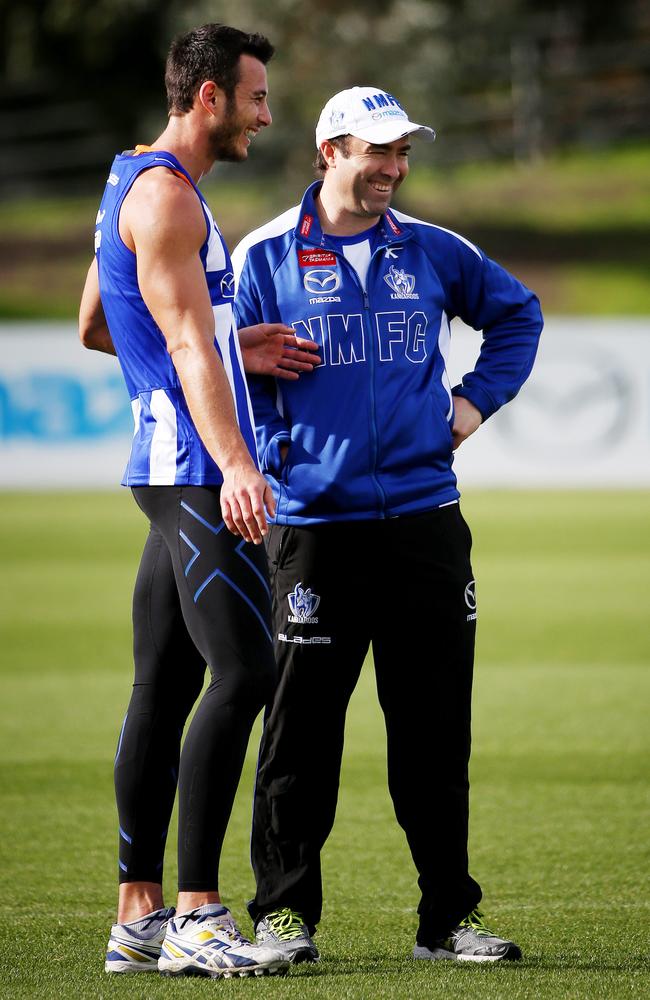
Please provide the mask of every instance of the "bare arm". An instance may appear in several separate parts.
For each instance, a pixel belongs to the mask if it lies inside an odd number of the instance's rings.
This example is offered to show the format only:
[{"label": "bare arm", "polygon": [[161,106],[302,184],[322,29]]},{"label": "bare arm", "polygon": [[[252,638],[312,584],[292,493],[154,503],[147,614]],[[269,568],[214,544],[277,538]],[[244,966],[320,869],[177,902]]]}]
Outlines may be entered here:
[{"label": "bare arm", "polygon": [[84,347],[110,354],[115,355],[116,353],[106,321],[100,297],[97,262],[94,257],[88,272],[81,299],[79,314],[79,337]]},{"label": "bare arm", "polygon": [[154,170],[141,175],[124,201],[120,219],[120,232],[127,245],[132,245],[136,253],[138,280],[143,299],[166,340],[167,348],[177,372],[195,426],[206,448],[221,470],[224,480],[221,492],[222,513],[228,530],[258,544],[267,530],[265,506],[271,516],[275,513],[272,491],[253,463],[237,424],[231,389],[214,343],[214,318],[204,271],[199,256],[199,250],[205,239],[205,220],[196,195],[181,179],[166,171]]}]

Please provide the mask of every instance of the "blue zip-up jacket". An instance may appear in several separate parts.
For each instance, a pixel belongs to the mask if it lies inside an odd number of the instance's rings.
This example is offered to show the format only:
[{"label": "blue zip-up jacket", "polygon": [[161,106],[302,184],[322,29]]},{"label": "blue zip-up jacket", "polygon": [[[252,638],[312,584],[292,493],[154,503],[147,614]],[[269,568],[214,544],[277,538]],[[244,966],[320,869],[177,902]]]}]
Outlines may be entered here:
[{"label": "blue zip-up jacket", "polygon": [[[424,511],[459,498],[452,462],[453,395],[467,397],[486,419],[516,395],[532,368],[543,323],[536,296],[462,236],[390,209],[381,220],[381,233],[371,258],[365,291],[355,270],[321,230],[314,199],[321,182],[313,184],[299,205],[243,239],[232,256],[238,287],[234,306],[238,328],[262,322],[283,322],[318,344],[323,364],[297,381],[251,378],[250,385],[262,472],[269,478],[277,501],[277,523],[300,525],[329,521],[384,518]],[[456,316],[484,334],[481,352],[474,369],[452,390],[445,368],[450,346],[450,321]],[[279,444],[291,443],[285,464],[281,464]]]}]

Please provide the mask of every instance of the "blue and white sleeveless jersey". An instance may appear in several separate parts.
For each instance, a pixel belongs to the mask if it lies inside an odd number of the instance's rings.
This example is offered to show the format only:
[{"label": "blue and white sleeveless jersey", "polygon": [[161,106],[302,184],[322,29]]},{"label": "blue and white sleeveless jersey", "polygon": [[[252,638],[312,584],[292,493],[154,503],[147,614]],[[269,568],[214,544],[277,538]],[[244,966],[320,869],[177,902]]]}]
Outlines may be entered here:
[{"label": "blue and white sleeveless jersey", "polygon": [[176,158],[166,151],[119,154],[113,162],[96,221],[95,248],[98,264],[101,302],[131,400],[135,429],[129,461],[122,481],[123,485],[216,485],[224,481],[220,470],[203,445],[190,415],[178,376],[167,350],[165,339],[142,299],[137,280],[136,256],[122,241],[118,228],[120,207],[138,174],[155,167],[164,167],[183,177],[196,191],[206,219],[206,238],[200,250],[215,319],[215,347],[222,361],[232,392],[238,424],[253,461],[258,464],[252,412],[233,314],[234,284],[232,266],[228,250],[201,193]]}]

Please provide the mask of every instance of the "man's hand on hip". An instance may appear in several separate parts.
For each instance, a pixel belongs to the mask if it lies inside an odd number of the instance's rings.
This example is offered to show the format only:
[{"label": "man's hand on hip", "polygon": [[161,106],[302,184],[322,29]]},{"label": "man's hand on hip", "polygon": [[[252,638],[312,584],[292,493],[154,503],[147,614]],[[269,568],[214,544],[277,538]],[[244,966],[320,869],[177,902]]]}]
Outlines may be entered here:
[{"label": "man's hand on hip", "polygon": [[454,408],[454,421],[452,431],[453,444],[452,445],[454,451],[472,434],[476,431],[482,422],[482,416],[479,410],[468,400],[464,397],[460,396],[453,396]]}]

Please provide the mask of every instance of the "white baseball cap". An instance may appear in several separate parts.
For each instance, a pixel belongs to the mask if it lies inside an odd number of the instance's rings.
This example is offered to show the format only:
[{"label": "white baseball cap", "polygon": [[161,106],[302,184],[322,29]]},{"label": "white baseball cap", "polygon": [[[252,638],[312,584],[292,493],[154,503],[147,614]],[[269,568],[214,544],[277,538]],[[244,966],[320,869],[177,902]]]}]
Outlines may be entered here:
[{"label": "white baseball cap", "polygon": [[320,115],[316,130],[316,148],[325,140],[348,134],[375,144],[389,143],[407,134],[414,134],[429,142],[435,140],[435,132],[432,128],[411,122],[401,104],[390,94],[378,88],[370,87],[354,87],[335,94],[325,105]]}]

